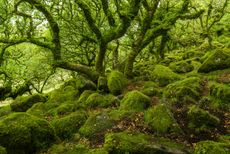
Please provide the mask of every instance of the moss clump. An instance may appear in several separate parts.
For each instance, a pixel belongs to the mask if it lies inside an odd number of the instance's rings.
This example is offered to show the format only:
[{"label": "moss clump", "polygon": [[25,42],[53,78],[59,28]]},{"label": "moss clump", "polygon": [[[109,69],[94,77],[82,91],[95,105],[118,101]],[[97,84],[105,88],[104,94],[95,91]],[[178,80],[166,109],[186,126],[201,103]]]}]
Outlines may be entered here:
[{"label": "moss clump", "polygon": [[79,90],[80,92],[80,93],[86,90],[96,90],[97,88],[95,84],[91,81],[81,76],[76,77],[78,78],[74,78],[70,79],[67,81],[65,83],[62,87],[62,88],[67,87],[69,86],[74,87],[75,90]]},{"label": "moss clump", "polygon": [[191,72],[194,68],[194,67],[191,63],[191,61],[184,61],[186,60],[182,61],[172,63],[171,62],[169,66],[171,70],[172,69],[174,72],[179,73],[184,73]]},{"label": "moss clump", "polygon": [[44,120],[25,113],[12,113],[11,115],[5,116],[0,119],[0,145],[5,147],[7,151],[7,153],[11,154],[15,154],[34,153],[51,145],[56,139],[55,133],[53,128],[48,122]]},{"label": "moss clump", "polygon": [[214,52],[203,62],[203,63],[198,70],[199,71],[197,72],[206,73],[217,70],[229,68],[230,66],[230,53],[222,50],[218,50]]},{"label": "moss clump", "polygon": [[155,87],[153,88],[158,88],[158,84],[156,82],[150,81],[146,81],[145,83],[144,81],[143,89],[150,88]]},{"label": "moss clump", "polygon": [[160,89],[159,88],[151,87],[150,88],[142,89],[140,92],[150,97],[157,96],[161,96],[162,93]]},{"label": "moss clump", "polygon": [[167,86],[163,94],[164,98],[173,103],[183,104],[189,102],[193,103],[197,101],[201,98],[202,88],[201,83],[202,85],[202,82],[200,78],[196,77],[191,77],[186,79],[185,79],[181,81],[178,81]]},{"label": "moss clump", "polygon": [[193,106],[189,108],[188,114],[189,122],[189,127],[193,129],[195,129],[195,131],[200,132],[204,131],[208,131],[215,128],[220,122],[219,118],[209,113],[208,111],[201,109],[198,107],[194,105]]},{"label": "moss clump", "polygon": [[54,127],[57,134],[61,139],[67,139],[71,138],[73,134],[77,132],[79,128],[83,125],[87,118],[87,117],[85,112],[78,112],[80,111],[72,113],[71,114],[61,118],[53,120],[51,123]]},{"label": "moss clump", "polygon": [[134,111],[125,110],[121,110],[117,109],[119,110],[111,110],[109,114],[109,115],[111,118],[112,119],[116,121],[117,121],[124,118],[130,118],[134,115],[135,115],[136,112]]},{"label": "moss clump", "polygon": [[133,91],[129,92],[128,92],[121,101],[120,104],[120,108],[118,109],[123,110],[142,111],[147,108],[150,104],[150,100],[151,101],[149,97],[140,92],[136,90]]},{"label": "moss clump", "polygon": [[145,123],[146,123],[158,134],[162,134],[172,132],[179,132],[180,130],[179,126],[174,118],[172,113],[170,111],[165,105],[161,104],[158,105],[153,107],[153,108],[148,109],[145,113],[144,116]]},{"label": "moss clump", "polygon": [[85,90],[80,96],[78,100],[77,101],[78,104],[81,105],[84,103],[91,94],[96,93],[93,91],[89,90]]},{"label": "moss clump", "polygon": [[201,141],[196,144],[194,154],[226,154],[230,153],[230,144],[222,143],[211,141]]},{"label": "moss clump", "polygon": [[161,65],[156,65],[154,70],[153,71],[151,75],[151,80],[153,80],[153,81],[158,83],[160,87],[161,86],[165,86],[182,78],[178,75],[179,74],[174,73],[171,69],[165,66]]},{"label": "moss clump", "polygon": [[107,130],[108,129],[112,128],[113,125],[114,127],[114,122],[109,116],[107,113],[102,113],[104,112],[94,115],[90,116],[82,127],[79,129],[79,133],[84,136],[88,137],[92,137],[98,133],[101,133]]},{"label": "moss clump", "polygon": [[48,96],[49,98],[47,102],[49,103],[56,104],[57,106],[63,103],[73,101],[73,102],[77,100],[79,96],[79,91],[75,89],[75,88],[71,86],[68,86],[63,88],[57,89],[49,93]]},{"label": "moss clump", "polygon": [[151,81],[148,81],[144,83],[143,88],[139,91],[146,95],[151,97],[154,96],[160,96],[161,94],[161,90],[156,83]]},{"label": "moss clump", "polygon": [[41,102],[39,103],[34,104],[31,108],[26,111],[28,113],[32,115],[36,116],[40,118],[44,118],[46,117],[46,113],[50,110],[52,110],[52,109],[57,107],[59,105],[47,102],[43,103]]},{"label": "moss clump", "polygon": [[0,146],[0,154],[7,154],[6,149],[4,147]]},{"label": "moss clump", "polygon": [[30,108],[36,103],[40,102],[44,102],[48,99],[46,97],[40,94],[36,94],[31,96],[25,97],[20,96],[16,98],[14,102],[10,104],[12,111],[20,112],[24,112]]},{"label": "moss clump", "polygon": [[117,71],[112,71],[108,76],[107,81],[109,82],[107,83],[108,85],[109,90],[112,94],[117,95],[121,94],[122,91],[127,84],[127,80],[123,74],[121,72]]},{"label": "moss clump", "polygon": [[164,141],[157,138],[152,138],[152,137],[145,134],[140,133],[132,134],[124,132],[119,132],[121,133],[114,133],[106,134],[105,139],[104,148],[110,153],[114,153],[118,154],[125,153],[132,153],[145,154],[152,153],[150,154],[170,153],[186,153],[181,149],[183,149],[181,145],[175,144],[176,143],[168,140],[164,140]]},{"label": "moss clump", "polygon": [[82,106],[86,108],[104,107],[109,107],[111,105],[115,105],[119,102],[118,101],[115,96],[109,94],[107,95],[103,95],[99,93],[94,93],[92,94],[87,98],[85,102],[82,103]]},{"label": "moss clump", "polygon": [[89,108],[93,108],[99,106],[101,105],[99,104],[105,104],[106,102],[106,101],[103,95],[102,95],[98,93],[94,93],[90,95],[89,96],[83,104],[84,107]]},{"label": "moss clump", "polygon": [[59,105],[59,106],[49,109],[45,114],[45,116],[50,116],[54,118],[62,117],[63,116],[73,112],[77,109],[77,106],[71,102],[68,102],[64,103]]},{"label": "moss clump", "polygon": [[3,115],[7,115],[11,113],[11,109],[10,105],[8,105],[6,106],[0,107],[0,117],[5,116]]}]

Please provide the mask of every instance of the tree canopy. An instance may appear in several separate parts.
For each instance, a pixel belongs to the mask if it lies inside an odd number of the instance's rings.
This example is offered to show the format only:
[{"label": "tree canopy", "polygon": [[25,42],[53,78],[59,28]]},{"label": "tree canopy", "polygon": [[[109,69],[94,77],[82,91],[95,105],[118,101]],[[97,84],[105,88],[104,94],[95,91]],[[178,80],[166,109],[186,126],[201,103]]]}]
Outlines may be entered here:
[{"label": "tree canopy", "polygon": [[42,91],[42,84],[45,85],[50,76],[54,75],[59,68],[76,72],[85,76],[96,83],[99,76],[104,76],[107,70],[115,69],[123,72],[126,77],[132,78],[136,75],[133,72],[134,66],[140,61],[153,59],[157,62],[164,60],[165,54],[175,50],[187,47],[198,46],[202,44],[203,40],[207,38],[210,48],[215,41],[225,45],[226,41],[220,41],[219,37],[223,37],[223,33],[229,32],[229,0],[198,0],[194,1],[188,0],[103,0],[96,1],[82,0],[55,0],[51,1],[43,0],[1,0],[0,23],[1,30],[0,37],[0,61],[2,82],[6,85],[20,83],[19,85],[30,83],[38,91]]}]

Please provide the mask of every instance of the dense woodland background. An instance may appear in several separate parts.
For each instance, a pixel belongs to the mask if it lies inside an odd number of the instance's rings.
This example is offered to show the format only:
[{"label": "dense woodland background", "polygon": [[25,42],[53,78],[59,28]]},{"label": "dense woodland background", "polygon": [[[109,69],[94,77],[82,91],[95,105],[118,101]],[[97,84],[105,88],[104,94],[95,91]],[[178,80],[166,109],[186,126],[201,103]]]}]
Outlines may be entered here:
[{"label": "dense woodland background", "polygon": [[[0,108],[0,146],[5,147],[8,153],[37,153],[41,151],[45,153],[79,153],[80,149],[87,153],[94,152],[103,153],[160,153],[192,153],[203,154],[229,153],[230,111],[230,6],[229,0],[0,0],[0,100],[5,102],[9,101],[14,103]],[[32,114],[41,119],[45,119],[47,123],[42,124],[38,122],[39,126],[49,125],[50,132],[42,132],[35,129],[39,133],[49,134],[50,138],[46,140],[42,139],[38,141],[30,133],[30,141],[19,139],[11,139],[15,137],[23,138],[19,135],[13,135],[9,140],[5,137],[14,131],[14,123],[6,124],[9,120],[22,121],[22,125],[29,125],[26,129],[32,130]],[[164,143],[170,141],[160,141],[156,146],[152,146],[155,139],[149,140],[150,135],[167,138],[186,147],[181,149]],[[102,123],[96,120],[96,125],[106,126],[101,130],[93,131],[95,125],[89,126],[93,119],[103,117]],[[24,127],[19,126],[15,128],[20,135]],[[60,142],[47,150],[53,142],[58,140]],[[112,137],[116,142],[109,143]],[[4,132],[5,127],[11,131]],[[75,133],[75,139],[69,141],[73,136]],[[51,133],[54,129],[57,134]],[[38,106],[39,102],[45,102]],[[164,127],[159,129],[157,125]],[[124,142],[128,145],[123,147]],[[136,144],[137,148],[131,146]],[[30,144],[29,148],[25,147]],[[73,149],[69,151],[65,149]]]}]

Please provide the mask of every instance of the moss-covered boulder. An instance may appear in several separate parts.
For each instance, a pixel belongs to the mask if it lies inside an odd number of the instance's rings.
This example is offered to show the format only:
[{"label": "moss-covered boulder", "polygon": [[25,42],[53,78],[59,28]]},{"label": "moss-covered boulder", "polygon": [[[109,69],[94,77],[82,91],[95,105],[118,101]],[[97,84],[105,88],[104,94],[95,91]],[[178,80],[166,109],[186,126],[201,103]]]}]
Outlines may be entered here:
[{"label": "moss-covered boulder", "polygon": [[6,149],[4,147],[0,146],[0,154],[7,154]]},{"label": "moss-covered boulder", "polygon": [[230,52],[227,52],[223,50],[219,49],[218,50],[214,52],[210,55],[209,56],[202,64],[198,70],[198,72],[205,73],[211,72],[212,71],[219,70],[223,69],[230,68]]},{"label": "moss-covered boulder", "polygon": [[107,101],[103,95],[98,93],[94,93],[90,95],[83,104],[83,106],[87,107],[88,108],[93,108],[99,106],[100,104],[103,105],[101,104],[106,104],[106,100]]},{"label": "moss-covered boulder", "polygon": [[47,112],[57,107],[59,105],[47,102],[43,103],[41,102],[39,103],[34,104],[31,108],[26,111],[26,113],[28,113],[32,115],[36,116],[40,118],[45,118],[47,116]]},{"label": "moss-covered boulder", "polygon": [[90,95],[89,96],[82,104],[83,107],[88,108],[103,107],[108,107],[112,105],[116,105],[117,104],[119,100],[117,99],[116,98],[116,97],[110,94],[104,95],[101,94],[96,92],[97,93],[94,93]]},{"label": "moss-covered boulder", "polygon": [[57,117],[62,116],[70,113],[75,111],[77,108],[77,104],[73,104],[75,103],[71,101],[67,101],[65,102],[60,104],[58,103],[53,103],[49,101],[48,102],[42,103],[38,103],[34,104],[31,108],[26,111],[28,113],[32,115],[36,116],[40,118],[44,118],[49,120],[49,121],[54,118],[59,118]]},{"label": "moss-covered boulder", "polygon": [[177,73],[185,73],[193,71],[194,67],[191,63],[191,61],[186,61],[185,60],[181,61],[172,63],[170,63],[169,68],[172,70]]},{"label": "moss-covered boulder", "polygon": [[56,139],[55,132],[53,128],[47,121],[25,113],[12,113],[12,114],[0,118],[0,146],[2,146],[6,148],[8,154],[17,154],[34,153],[42,149],[44,149],[50,146]]},{"label": "moss-covered boulder", "polygon": [[35,94],[35,95],[23,97],[24,96],[20,96],[15,99],[13,103],[10,104],[12,111],[20,112],[24,112],[30,108],[36,103],[40,102],[44,102],[48,99],[46,97],[40,94]]},{"label": "moss-covered boulder", "polygon": [[167,107],[163,104],[158,104],[160,105],[157,105],[152,108],[149,108],[146,112],[145,110],[144,117],[145,123],[149,125],[152,129],[154,131],[158,134],[163,134],[173,132],[178,133],[181,131],[179,126],[173,116],[173,115]]},{"label": "moss-covered boulder", "polygon": [[0,117],[5,116],[3,115],[7,115],[11,113],[11,109],[10,105],[6,105],[8,106],[4,106],[0,107]]},{"label": "moss-covered boulder", "polygon": [[79,91],[74,88],[74,87],[71,86],[68,86],[54,90],[48,94],[48,98],[47,102],[49,103],[56,104],[57,106],[61,104],[62,103],[69,102],[71,101],[76,102],[78,99],[79,95]]},{"label": "moss-covered boulder", "polygon": [[114,126],[114,122],[106,112],[103,112],[95,115],[91,115],[87,120],[83,126],[79,129],[79,133],[84,136],[88,137],[92,137],[97,135],[98,133],[102,133],[106,131],[108,129],[112,128]]},{"label": "moss-covered boulder", "polygon": [[165,86],[182,78],[178,75],[179,74],[174,73],[171,69],[165,66],[161,65],[156,65],[154,70],[153,71],[151,75],[151,80],[158,83],[160,87],[161,86]]},{"label": "moss-covered boulder", "polygon": [[62,88],[64,87],[71,86],[75,88],[75,90],[79,90],[80,94],[81,93],[86,90],[96,90],[97,88],[97,86],[91,81],[81,76],[76,77],[78,78],[74,78],[70,79],[67,81],[65,83],[62,87]]},{"label": "moss-covered boulder", "polygon": [[190,106],[188,113],[187,112],[189,123],[189,128],[195,129],[196,132],[209,131],[217,127],[220,122],[219,118],[213,115],[207,111],[200,108],[194,105],[191,108]]},{"label": "moss-covered boulder", "polygon": [[230,152],[230,143],[223,143],[211,141],[201,141],[196,144],[194,154],[229,154]]},{"label": "moss-covered boulder", "polygon": [[109,90],[112,94],[117,95],[121,94],[122,92],[122,91],[127,84],[127,80],[123,74],[121,72],[117,71],[113,71],[108,75],[107,79],[108,83],[107,82]]},{"label": "moss-covered boulder", "polygon": [[197,101],[201,98],[202,92],[202,80],[198,77],[192,77],[179,81],[168,85],[165,89],[163,95],[166,100],[172,103],[182,104],[189,103],[193,103]]},{"label": "moss-covered boulder", "polygon": [[139,91],[146,95],[151,97],[154,96],[161,96],[162,92],[158,85],[157,84],[157,83],[150,81],[148,81],[144,83],[143,88]]},{"label": "moss-covered boulder", "polygon": [[77,132],[79,129],[85,122],[87,118],[87,116],[85,112],[81,112],[77,111],[79,112],[75,112],[61,118],[55,119],[52,121],[51,122],[51,123],[54,127],[57,134],[61,139],[67,139],[71,138],[73,134]]},{"label": "moss-covered boulder", "polygon": [[134,134],[123,132],[119,132],[121,133],[112,133],[106,134],[105,139],[104,147],[109,153],[120,154],[126,153],[147,154],[173,154],[173,153],[177,154],[181,154],[190,153],[186,150],[185,150],[183,146],[169,140],[163,139],[152,138],[152,137],[145,134],[139,133],[134,133]]},{"label": "moss-covered boulder", "polygon": [[128,92],[121,101],[120,104],[120,108],[118,109],[123,110],[142,111],[151,105],[150,104],[151,99],[147,96],[140,92],[136,90],[133,91],[129,92]]},{"label": "moss-covered boulder", "polygon": [[[72,103],[73,102],[65,102],[65,103],[58,105],[60,106],[54,107],[52,108],[47,111],[46,111],[44,115],[46,116],[50,116],[54,118],[62,117],[71,113],[77,110],[77,105]],[[49,105],[47,104],[46,104],[47,106]]]},{"label": "moss-covered boulder", "polygon": [[95,92],[90,90],[86,90],[82,93],[81,94],[78,100],[77,99],[77,104],[82,105],[87,99],[91,94],[95,93]]}]

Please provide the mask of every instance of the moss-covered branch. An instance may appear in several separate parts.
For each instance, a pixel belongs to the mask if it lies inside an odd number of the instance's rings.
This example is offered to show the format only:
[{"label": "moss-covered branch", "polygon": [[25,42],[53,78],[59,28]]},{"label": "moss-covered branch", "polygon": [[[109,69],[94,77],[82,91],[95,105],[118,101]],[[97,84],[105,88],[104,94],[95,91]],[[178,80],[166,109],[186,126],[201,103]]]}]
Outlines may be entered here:
[{"label": "moss-covered branch", "polygon": [[76,0],[76,2],[83,11],[84,13],[85,18],[88,24],[88,25],[93,33],[95,34],[98,40],[100,40],[102,36],[100,29],[97,27],[91,13],[90,9],[85,3],[80,0]]},{"label": "moss-covered branch", "polygon": [[85,75],[91,80],[95,82],[97,82],[97,80],[99,76],[98,72],[97,72],[89,67],[84,65],[74,63],[63,61],[58,61],[53,65],[56,67],[57,67],[69,70],[75,71],[81,73]]}]

